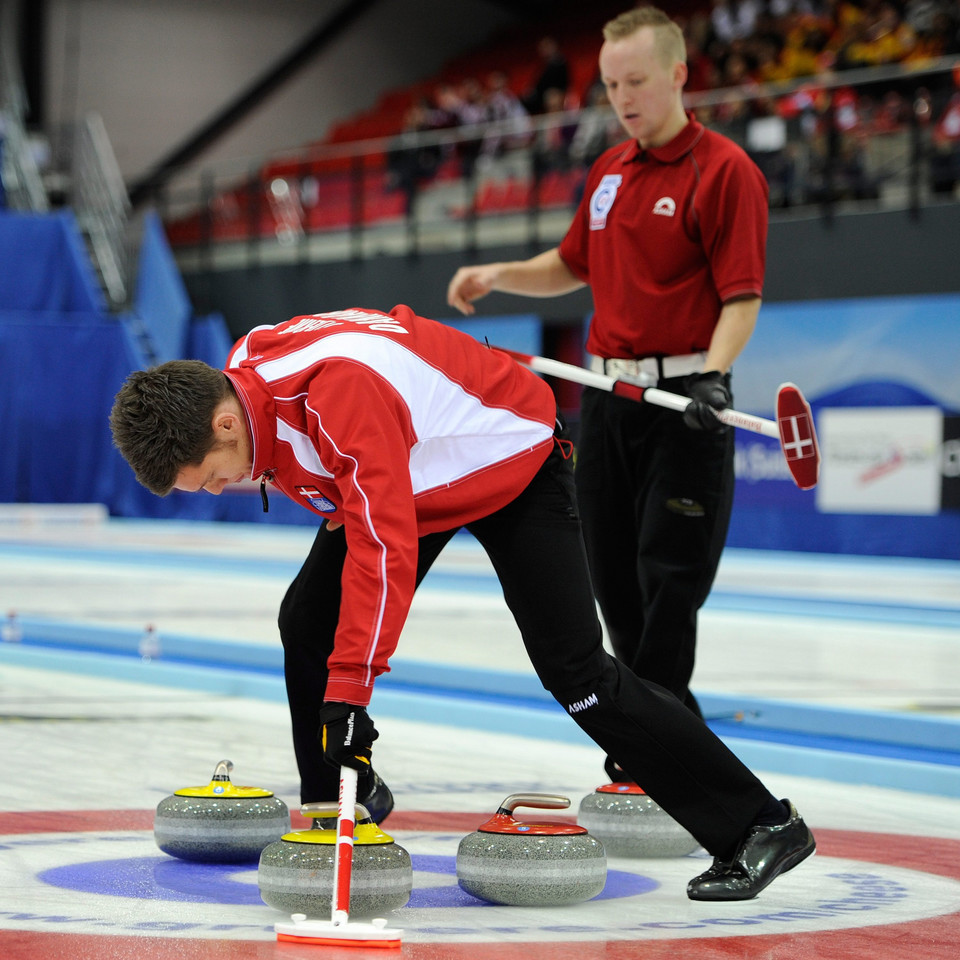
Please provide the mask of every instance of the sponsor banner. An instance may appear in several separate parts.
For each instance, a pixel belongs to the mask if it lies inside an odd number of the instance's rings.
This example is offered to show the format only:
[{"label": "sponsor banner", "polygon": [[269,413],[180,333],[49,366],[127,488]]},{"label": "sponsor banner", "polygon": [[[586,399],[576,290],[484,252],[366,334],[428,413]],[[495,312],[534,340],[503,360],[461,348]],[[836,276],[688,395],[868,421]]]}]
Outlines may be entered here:
[{"label": "sponsor banner", "polygon": [[930,406],[913,407],[849,408],[824,408],[819,413],[818,430],[822,459],[820,480],[816,490],[816,508],[823,513],[854,513],[916,515],[933,515],[939,512],[941,496],[943,415],[939,408]]},{"label": "sponsor banner", "polygon": [[960,511],[960,416],[944,417],[944,423],[942,457],[942,482],[941,505],[944,510],[951,510]]}]

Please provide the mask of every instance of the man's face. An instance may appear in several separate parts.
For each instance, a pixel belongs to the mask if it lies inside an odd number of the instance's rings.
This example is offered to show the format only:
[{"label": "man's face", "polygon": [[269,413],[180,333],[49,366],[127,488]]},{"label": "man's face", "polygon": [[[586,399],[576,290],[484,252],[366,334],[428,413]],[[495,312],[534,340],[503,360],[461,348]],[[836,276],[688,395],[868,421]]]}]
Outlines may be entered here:
[{"label": "man's face", "polygon": [[204,490],[218,496],[226,485],[236,483],[250,477],[252,469],[252,461],[241,440],[235,440],[221,441],[209,452],[201,463],[184,467],[178,472],[174,485],[174,489],[190,492],[198,492]]},{"label": "man's face", "polygon": [[643,27],[624,39],[604,42],[599,59],[600,73],[610,101],[623,128],[644,147],[660,146],[669,141],[678,131],[674,128],[679,117],[683,116],[679,93],[685,80],[686,65],[678,63],[666,67],[655,52],[653,28]]}]

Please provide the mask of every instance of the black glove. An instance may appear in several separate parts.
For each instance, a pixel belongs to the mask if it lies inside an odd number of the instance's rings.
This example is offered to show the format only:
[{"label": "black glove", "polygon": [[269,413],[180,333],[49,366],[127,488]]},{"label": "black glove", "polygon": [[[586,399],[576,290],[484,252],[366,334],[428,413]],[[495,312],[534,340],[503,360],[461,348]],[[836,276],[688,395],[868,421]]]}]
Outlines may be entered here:
[{"label": "black glove", "polygon": [[692,429],[719,432],[728,428],[715,415],[715,410],[719,410],[730,406],[732,398],[729,389],[729,378],[716,370],[694,375],[688,379],[687,388],[692,401],[683,412],[683,418],[686,425]]},{"label": "black glove", "polygon": [[371,770],[371,745],[379,736],[371,719],[363,706],[339,702],[325,702],[319,713],[320,726],[319,735],[325,761],[337,767],[345,765],[362,772]]}]

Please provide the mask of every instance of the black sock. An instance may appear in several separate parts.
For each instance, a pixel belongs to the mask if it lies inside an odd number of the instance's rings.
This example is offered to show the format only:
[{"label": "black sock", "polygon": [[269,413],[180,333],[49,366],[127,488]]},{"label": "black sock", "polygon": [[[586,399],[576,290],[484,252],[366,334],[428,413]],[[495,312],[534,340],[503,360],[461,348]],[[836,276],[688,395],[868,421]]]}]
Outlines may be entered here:
[{"label": "black sock", "polygon": [[785,824],[790,818],[790,811],[787,805],[776,799],[771,795],[760,810],[754,820],[752,826],[776,826]]},{"label": "black sock", "polygon": [[[790,819],[790,811],[787,805],[770,795],[752,822],[751,826],[777,826],[785,824]],[[738,852],[745,835],[730,848],[719,852],[712,851],[716,858],[724,862],[731,862]]]}]

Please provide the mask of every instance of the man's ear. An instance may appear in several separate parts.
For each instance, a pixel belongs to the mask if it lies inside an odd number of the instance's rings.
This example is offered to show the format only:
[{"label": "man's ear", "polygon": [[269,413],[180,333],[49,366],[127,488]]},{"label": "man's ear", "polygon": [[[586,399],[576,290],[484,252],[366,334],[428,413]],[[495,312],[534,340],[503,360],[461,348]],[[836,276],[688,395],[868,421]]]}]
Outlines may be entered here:
[{"label": "man's ear", "polygon": [[688,78],[688,68],[686,63],[678,60],[674,65],[674,83],[680,90],[684,87]]},{"label": "man's ear", "polygon": [[221,406],[214,413],[212,420],[213,433],[217,441],[226,442],[237,440],[240,434],[240,419],[235,412]]}]

